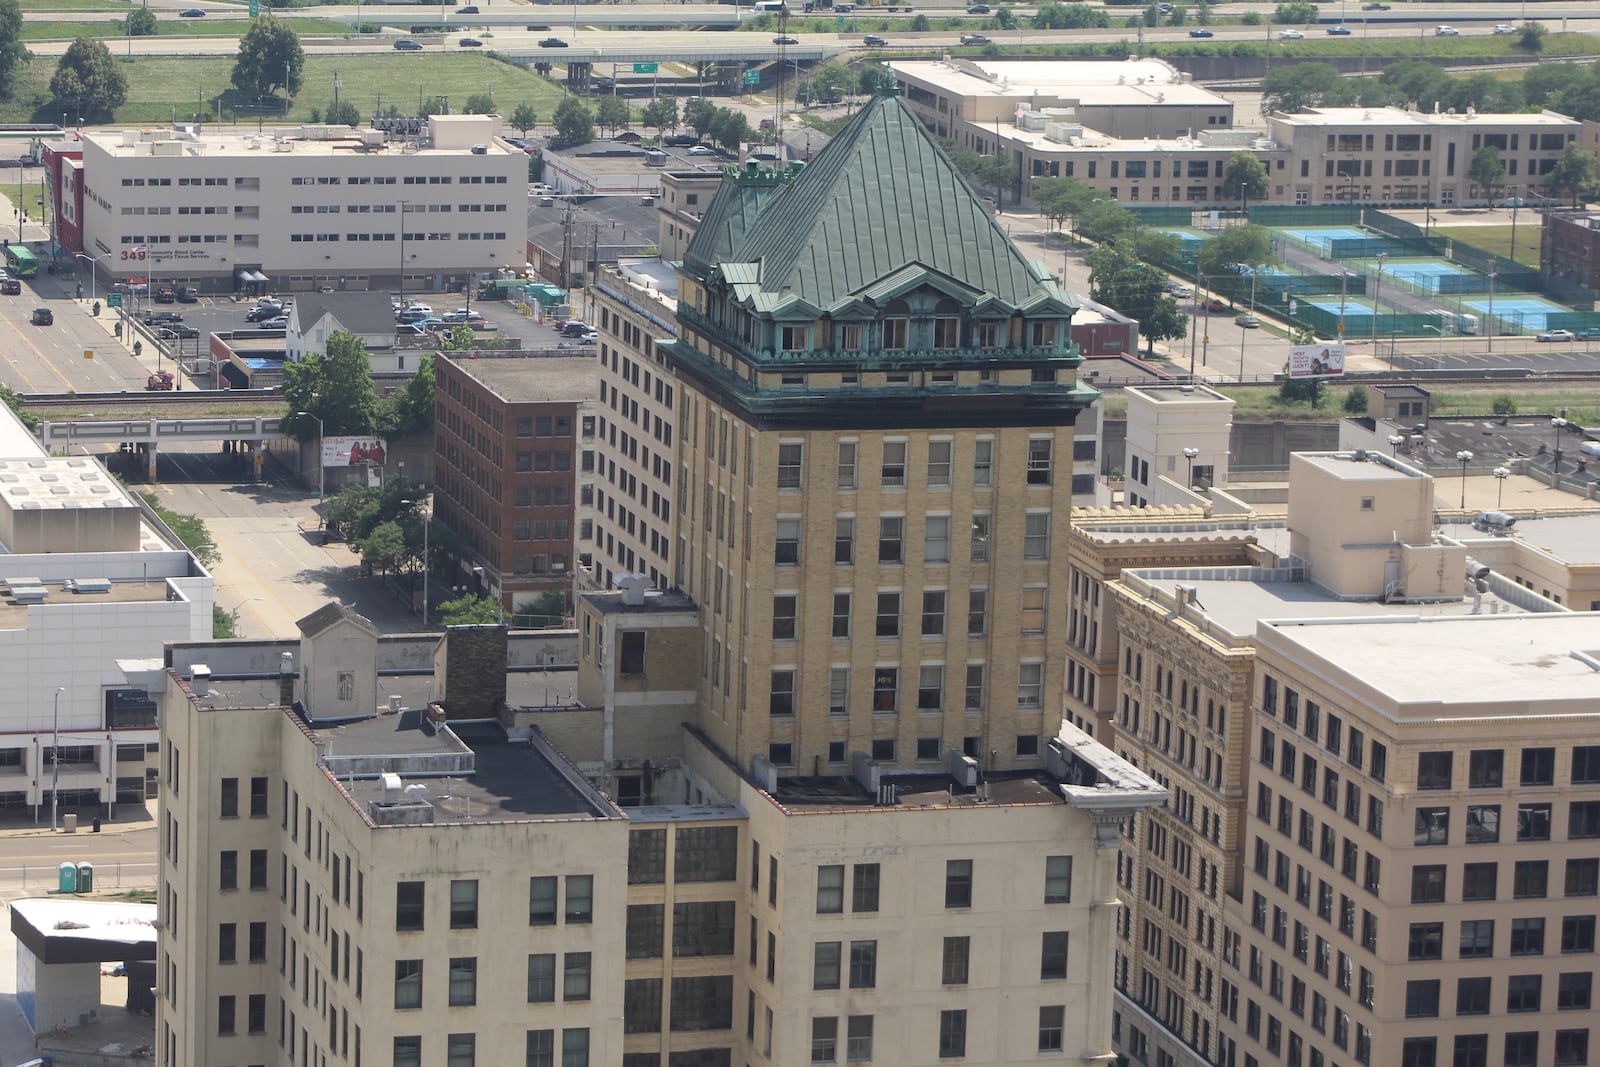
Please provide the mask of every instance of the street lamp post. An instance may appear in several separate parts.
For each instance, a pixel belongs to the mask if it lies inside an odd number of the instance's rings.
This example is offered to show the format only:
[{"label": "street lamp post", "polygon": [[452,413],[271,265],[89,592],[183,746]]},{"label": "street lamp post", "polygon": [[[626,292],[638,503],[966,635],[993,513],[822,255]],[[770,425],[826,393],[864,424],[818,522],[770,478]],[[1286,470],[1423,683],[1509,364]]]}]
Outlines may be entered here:
[{"label": "street lamp post", "polygon": [[64,687],[57,687],[54,696],[53,725],[52,778],[51,786],[52,796],[51,810],[52,818],[52,832],[56,831],[58,827],[59,763],[59,704],[60,696],[64,691]]},{"label": "street lamp post", "polygon": [[1392,449],[1392,456],[1397,459],[1398,447],[1405,442],[1405,438],[1401,435],[1396,434],[1389,435],[1387,439]]},{"label": "street lamp post", "polygon": [[97,256],[90,256],[85,253],[79,252],[75,252],[74,257],[88,261],[90,264],[91,280],[91,303],[96,299],[96,269],[95,265],[101,259],[106,258],[112,253],[107,253]]},{"label": "street lamp post", "polygon": [[1194,479],[1193,474],[1194,462],[1199,454],[1199,449],[1192,447],[1184,447],[1180,450],[1187,462],[1188,468],[1188,473],[1186,487],[1192,489],[1194,488]]},{"label": "street lamp post", "polygon": [[1518,210],[1521,200],[1516,194],[1517,186],[1513,185],[1508,188],[1512,194],[1510,200],[1513,214],[1511,228],[1509,257],[1515,264],[1516,233]]},{"label": "street lamp post", "polygon": [[1456,454],[1456,459],[1461,465],[1462,474],[1461,479],[1461,508],[1465,510],[1465,497],[1467,469],[1475,455],[1469,450],[1459,450]]},{"label": "street lamp post", "polygon": [[297,411],[295,415],[312,418],[317,424],[319,429],[318,436],[317,458],[319,477],[319,504],[324,498],[324,487],[325,467],[323,462],[324,424],[322,419],[307,411]]},{"label": "street lamp post", "polygon": [[1377,352],[1379,319],[1380,313],[1381,283],[1384,265],[1387,257],[1386,253],[1379,253],[1376,258],[1377,263],[1376,276],[1376,283],[1374,291],[1372,338],[1373,351],[1376,357]]},{"label": "street lamp post", "polygon": [[[425,629],[428,624],[429,600],[429,581],[431,568],[430,547],[431,515],[423,515],[424,533],[423,578],[422,624]],[[401,505],[422,507],[424,501],[419,499],[401,500]]]},{"label": "street lamp post", "polygon": [[1553,454],[1553,470],[1557,478],[1559,478],[1561,461],[1561,434],[1569,423],[1566,418],[1558,416],[1551,419],[1551,425],[1553,432],[1554,449]]},{"label": "street lamp post", "polygon": [[1494,468],[1492,473],[1497,480],[1498,485],[1497,492],[1497,510],[1501,507],[1503,500],[1503,491],[1505,480],[1511,472],[1508,468],[1501,466]]}]

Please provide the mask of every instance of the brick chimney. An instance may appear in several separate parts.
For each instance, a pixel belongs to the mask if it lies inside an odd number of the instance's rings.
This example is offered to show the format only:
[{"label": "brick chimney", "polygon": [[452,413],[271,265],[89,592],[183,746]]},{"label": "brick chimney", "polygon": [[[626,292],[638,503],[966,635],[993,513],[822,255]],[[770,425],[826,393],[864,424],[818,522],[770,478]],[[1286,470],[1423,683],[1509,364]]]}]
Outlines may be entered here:
[{"label": "brick chimney", "polygon": [[445,636],[435,652],[435,693],[449,720],[493,718],[497,715],[507,693],[508,627],[503,624],[471,624],[445,627]]}]

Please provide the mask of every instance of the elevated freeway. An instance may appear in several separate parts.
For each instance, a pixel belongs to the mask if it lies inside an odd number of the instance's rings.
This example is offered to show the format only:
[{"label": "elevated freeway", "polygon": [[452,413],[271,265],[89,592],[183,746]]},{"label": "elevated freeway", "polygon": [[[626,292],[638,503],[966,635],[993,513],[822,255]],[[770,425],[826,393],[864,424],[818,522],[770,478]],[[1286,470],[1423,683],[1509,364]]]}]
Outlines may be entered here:
[{"label": "elevated freeway", "polygon": [[226,448],[252,454],[255,477],[259,478],[266,442],[290,438],[280,429],[281,415],[207,418],[86,419],[82,418],[41,419],[38,436],[48,449],[55,451],[66,448],[104,449],[114,445],[144,456],[148,475],[153,481],[157,475],[157,455],[161,444],[222,442]]}]

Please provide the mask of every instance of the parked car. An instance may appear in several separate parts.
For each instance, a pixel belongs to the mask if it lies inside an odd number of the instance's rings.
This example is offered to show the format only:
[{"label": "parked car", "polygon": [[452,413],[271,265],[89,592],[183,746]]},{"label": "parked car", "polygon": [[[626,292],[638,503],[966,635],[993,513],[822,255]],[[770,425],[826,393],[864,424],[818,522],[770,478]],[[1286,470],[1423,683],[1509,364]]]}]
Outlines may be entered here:
[{"label": "parked car", "polygon": [[31,321],[32,325],[53,325],[54,321],[53,311],[49,308],[40,307],[35,309],[32,314]]},{"label": "parked car", "polygon": [[[671,135],[664,138],[662,143],[667,146],[674,147],[686,147],[696,145],[699,141],[694,135],[688,134],[682,134],[680,135]],[[536,187],[543,183],[534,183]]]},{"label": "parked car", "polygon": [[985,45],[990,43],[990,39],[986,36],[980,33],[964,33],[960,35],[959,41],[963,45]]},{"label": "parked car", "polygon": [[205,17],[207,11],[197,8],[190,8],[179,11],[179,16],[185,18],[196,18]]},{"label": "parked car", "polygon": [[259,328],[271,330],[286,330],[288,326],[288,318],[280,315],[276,317],[262,320],[258,323]]},{"label": "parked car", "polygon": [[1185,298],[1192,295],[1192,289],[1188,286],[1179,282],[1173,281],[1167,284],[1166,289],[1167,293],[1175,297]]},{"label": "parked car", "polygon": [[475,15],[480,13],[478,5],[466,5],[458,8],[455,13],[465,15]]},{"label": "parked car", "polygon": [[258,306],[247,312],[244,320],[248,323],[257,323],[282,315],[282,309],[275,307],[264,307]]},{"label": "parked car", "polygon": [[1491,31],[1495,35],[1513,35],[1518,32],[1516,28],[1509,24],[1496,24]]},{"label": "parked car", "polygon": [[1305,34],[1297,30],[1289,29],[1278,32],[1278,40],[1301,40],[1305,38]]},{"label": "parked car", "polygon": [[458,47],[469,48],[473,48],[482,47],[482,41],[478,39],[469,37],[463,37],[458,42]]},{"label": "parked car", "polygon": [[598,343],[598,335],[597,331],[591,331],[582,335],[579,340],[581,344],[589,345]]},{"label": "parked car", "polygon": [[190,287],[184,287],[177,290],[177,301],[181,303],[197,303],[199,299],[199,292],[196,288]]},{"label": "parked car", "polygon": [[1351,35],[1352,31],[1349,27],[1342,25],[1335,25],[1327,28],[1325,32],[1329,35]]},{"label": "parked car", "polygon": [[696,144],[688,148],[687,154],[692,155],[713,155],[717,154],[715,149],[705,145]]},{"label": "parked car", "polygon": [[1536,336],[1536,342],[1570,342],[1576,340],[1576,334],[1570,330],[1562,329],[1540,331]]},{"label": "parked car", "polygon": [[414,40],[406,39],[399,39],[394,42],[393,46],[394,50],[419,51],[423,49],[422,45]]},{"label": "parked car", "polygon": [[433,316],[434,310],[431,306],[425,303],[417,301],[413,301],[406,305],[405,311],[420,312],[425,316]]},{"label": "parked car", "polygon": [[1447,37],[1460,36],[1459,31],[1452,27],[1447,25],[1441,25],[1436,27],[1434,32],[1436,37]]},{"label": "parked car", "polygon": [[1261,324],[1259,318],[1251,314],[1239,314],[1234,320],[1235,324],[1246,329],[1252,329],[1259,328]]},{"label": "parked car", "polygon": [[579,337],[589,333],[596,332],[593,327],[579,320],[569,320],[559,330],[562,336],[571,337]]},{"label": "parked car", "polygon": [[884,38],[875,34],[866,34],[863,39],[863,45],[870,47],[887,47],[888,41]]},{"label": "parked car", "polygon": [[172,303],[176,301],[176,291],[174,287],[168,286],[161,286],[155,291],[153,299],[157,303]]},{"label": "parked car", "polygon": [[1216,35],[1210,29],[1202,27],[1198,27],[1190,30],[1188,35],[1192,38],[1211,38]]},{"label": "parked car", "polygon": [[7,295],[20,295],[22,291],[20,280],[9,278],[0,279],[0,294]]},{"label": "parked car", "polygon": [[542,48],[564,48],[568,47],[568,43],[563,39],[556,37],[548,37],[539,41],[538,46]]},{"label": "parked car", "polygon": [[1585,340],[1600,339],[1600,326],[1592,326],[1584,329],[1578,332],[1578,337]]},{"label": "parked car", "polygon": [[184,317],[182,313],[171,311],[148,311],[143,317],[146,325],[160,325],[179,322],[183,321]]},{"label": "parked car", "polygon": [[1212,312],[1224,313],[1231,309],[1227,303],[1220,299],[1214,297],[1207,300],[1203,305],[1203,309]]},{"label": "parked car", "polygon": [[432,317],[429,312],[416,309],[411,309],[407,308],[397,313],[396,320],[398,323],[407,324],[420,323],[421,321]]}]

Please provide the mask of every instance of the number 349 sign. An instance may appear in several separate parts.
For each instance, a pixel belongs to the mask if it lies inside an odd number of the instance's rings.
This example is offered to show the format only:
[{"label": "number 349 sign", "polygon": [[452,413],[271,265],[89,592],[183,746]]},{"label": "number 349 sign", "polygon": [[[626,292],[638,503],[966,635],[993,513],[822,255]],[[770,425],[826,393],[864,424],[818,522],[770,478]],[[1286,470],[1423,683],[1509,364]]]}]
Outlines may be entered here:
[{"label": "number 349 sign", "polygon": [[148,257],[148,250],[144,248],[123,249],[120,254],[121,261],[145,261]]}]

